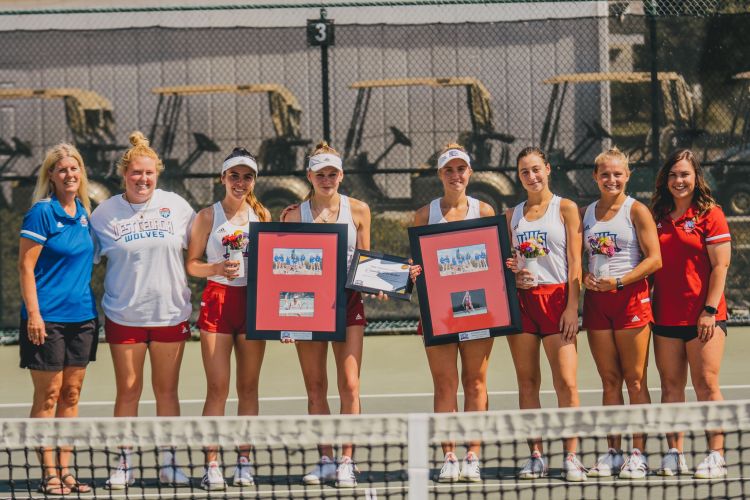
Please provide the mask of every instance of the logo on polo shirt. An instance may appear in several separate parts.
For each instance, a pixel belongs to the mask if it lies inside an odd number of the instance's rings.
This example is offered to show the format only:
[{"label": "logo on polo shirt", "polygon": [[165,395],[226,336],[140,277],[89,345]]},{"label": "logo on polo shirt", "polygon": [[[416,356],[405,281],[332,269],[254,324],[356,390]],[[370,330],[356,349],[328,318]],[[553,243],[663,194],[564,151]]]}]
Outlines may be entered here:
[{"label": "logo on polo shirt", "polygon": [[159,209],[159,213],[161,217],[165,218],[169,218],[171,214],[171,212],[169,208],[164,207]]},{"label": "logo on polo shirt", "polygon": [[84,215],[83,215],[79,218],[82,227],[88,227],[88,220],[86,216]]},{"label": "logo on polo shirt", "polygon": [[63,228],[64,226],[64,224],[62,222],[58,221],[57,224],[57,228]]},{"label": "logo on polo shirt", "polygon": [[690,233],[695,229],[695,221],[691,219],[686,221],[683,226],[685,232]]}]

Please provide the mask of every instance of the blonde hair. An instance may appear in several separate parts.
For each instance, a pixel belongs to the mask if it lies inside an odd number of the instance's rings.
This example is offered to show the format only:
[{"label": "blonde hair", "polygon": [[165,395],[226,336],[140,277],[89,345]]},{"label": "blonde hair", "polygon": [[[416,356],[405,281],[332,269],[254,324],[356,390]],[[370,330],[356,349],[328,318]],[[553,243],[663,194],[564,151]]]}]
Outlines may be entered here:
[{"label": "blonde hair", "polygon": [[161,173],[164,169],[163,163],[155,151],[149,145],[149,141],[141,131],[133,131],[129,137],[129,141],[133,146],[125,152],[118,163],[117,168],[118,174],[122,177],[124,177],[128,167],[135,158],[140,157],[146,157],[156,160],[156,165],[157,173]]},{"label": "blonde hair", "polygon": [[[314,156],[320,154],[331,154],[340,158],[339,152],[325,141],[320,141],[315,147],[309,156]],[[307,201],[311,199],[314,193],[314,188],[311,184],[308,194],[304,197],[303,201]]]},{"label": "blonde hair", "polygon": [[442,155],[448,151],[453,149],[461,151],[467,154],[467,150],[461,145],[457,143],[447,143],[439,153],[438,156]]},{"label": "blonde hair", "polygon": [[86,169],[82,158],[79,152],[73,145],[65,143],[61,143],[48,150],[40,168],[32,198],[32,205],[42,199],[51,197],[51,195],[55,194],[54,185],[51,180],[51,174],[58,162],[65,158],[73,158],[77,163],[81,174],[79,187],[76,195],[88,214],[91,210],[91,205],[88,192],[88,181]]},{"label": "blonde hair", "polygon": [[595,158],[594,163],[594,173],[598,173],[598,168],[608,161],[618,161],[622,163],[625,167],[628,172],[630,172],[629,165],[629,160],[628,156],[621,151],[616,147],[610,149],[601,153]]}]

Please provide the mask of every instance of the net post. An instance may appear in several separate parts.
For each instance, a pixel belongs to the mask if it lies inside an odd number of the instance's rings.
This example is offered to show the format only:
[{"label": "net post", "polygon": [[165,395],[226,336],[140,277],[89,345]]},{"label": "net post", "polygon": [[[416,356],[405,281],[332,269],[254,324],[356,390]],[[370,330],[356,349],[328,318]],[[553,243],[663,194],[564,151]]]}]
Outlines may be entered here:
[{"label": "net post", "polygon": [[427,500],[428,496],[429,464],[428,465],[429,435],[429,416],[426,414],[409,414],[408,419],[408,456],[409,500]]}]

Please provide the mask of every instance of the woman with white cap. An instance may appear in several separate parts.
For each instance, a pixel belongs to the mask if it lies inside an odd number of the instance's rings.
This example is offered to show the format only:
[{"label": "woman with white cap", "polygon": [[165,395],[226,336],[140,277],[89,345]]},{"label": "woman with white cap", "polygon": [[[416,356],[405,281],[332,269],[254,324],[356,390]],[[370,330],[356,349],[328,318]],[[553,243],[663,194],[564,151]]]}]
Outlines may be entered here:
[{"label": "woman with white cap", "polygon": [[[202,416],[223,416],[229,391],[231,355],[234,348],[236,363],[238,406],[238,415],[257,415],[259,410],[258,397],[258,383],[266,342],[246,339],[247,280],[242,260],[246,259],[250,222],[270,221],[270,213],[255,197],[254,190],[258,169],[257,161],[245,148],[237,147],[223,162],[220,180],[225,187],[225,198],[199,212],[192,227],[186,267],[191,276],[208,279],[202,296],[200,312],[197,325],[200,330],[202,359],[207,380],[207,391]],[[207,468],[200,485],[207,490],[224,490],[226,486],[216,448],[208,448],[206,455]],[[254,484],[253,472],[249,456],[250,446],[243,446],[240,450],[233,477],[233,486],[249,486]]]},{"label": "woman with white cap", "polygon": [[[288,209],[282,214],[282,222],[329,223],[342,223],[348,226],[347,250],[349,266],[355,249],[370,250],[370,209],[364,202],[340,194],[338,190],[343,177],[342,160],[337,151],[325,142],[320,142],[308,160],[307,177],[313,187],[304,202]],[[337,382],[342,414],[360,414],[359,390],[365,319],[361,293],[347,291],[346,342],[333,342],[333,349],[337,370]],[[328,342],[302,341],[296,345],[308,397],[308,413],[313,414],[331,414],[327,399],[327,380],[326,361],[328,349]],[[344,443],[338,465],[334,461],[331,445],[320,446],[321,459],[314,469],[303,477],[303,483],[313,485],[335,480],[337,487],[356,487],[355,468],[352,458],[353,445]]]},{"label": "woman with white cap", "polygon": [[[459,375],[457,360],[461,358],[461,371],[460,378],[464,391],[464,411],[487,411],[488,401],[486,382],[488,363],[493,344],[493,337],[465,342],[425,347],[434,387],[434,412],[457,412]],[[470,157],[462,146],[453,143],[445,146],[437,161],[437,174],[443,185],[444,195],[417,210],[413,225],[418,226],[466,220],[495,215],[494,209],[489,205],[467,195],[466,191],[472,172]],[[459,480],[473,482],[481,481],[479,460],[480,442],[469,443],[467,452],[460,467],[455,452],[455,443],[446,442],[441,445],[446,458],[438,478],[438,482],[454,482]],[[412,276],[414,280],[421,272],[420,266],[412,266]],[[420,322],[418,333],[422,334]],[[472,304],[470,296],[467,303]]]}]

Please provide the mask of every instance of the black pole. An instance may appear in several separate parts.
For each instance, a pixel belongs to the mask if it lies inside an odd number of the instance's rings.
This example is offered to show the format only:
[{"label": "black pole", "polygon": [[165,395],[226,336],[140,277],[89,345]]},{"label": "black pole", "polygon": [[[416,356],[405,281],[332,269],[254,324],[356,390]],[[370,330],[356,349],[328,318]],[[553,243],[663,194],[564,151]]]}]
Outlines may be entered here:
[{"label": "black pole", "polygon": [[647,16],[648,20],[650,38],[651,86],[651,132],[652,142],[651,147],[652,163],[655,169],[658,169],[660,162],[660,105],[660,83],[658,77],[658,56],[657,33],[656,10],[656,5],[652,2],[651,9]]},{"label": "black pole", "polygon": [[330,117],[329,77],[328,54],[328,45],[321,45],[321,55],[322,105],[323,131],[324,140],[330,144],[331,142]]}]

